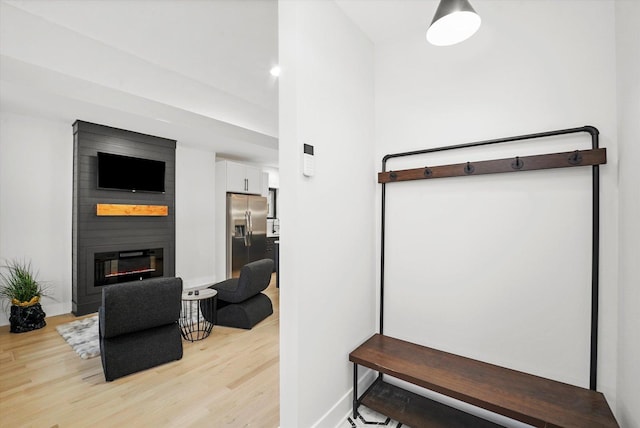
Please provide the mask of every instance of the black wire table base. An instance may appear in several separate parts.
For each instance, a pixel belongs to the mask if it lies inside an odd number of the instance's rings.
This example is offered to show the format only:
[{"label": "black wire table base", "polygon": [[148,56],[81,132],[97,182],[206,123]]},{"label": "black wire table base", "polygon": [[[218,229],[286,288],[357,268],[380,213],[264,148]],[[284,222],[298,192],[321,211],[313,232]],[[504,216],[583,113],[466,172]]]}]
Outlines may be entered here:
[{"label": "black wire table base", "polygon": [[209,289],[199,290],[197,296],[194,291],[189,295],[186,291],[182,296],[182,309],[179,321],[182,337],[186,340],[192,342],[204,339],[209,336],[214,326],[217,298],[217,291]]}]

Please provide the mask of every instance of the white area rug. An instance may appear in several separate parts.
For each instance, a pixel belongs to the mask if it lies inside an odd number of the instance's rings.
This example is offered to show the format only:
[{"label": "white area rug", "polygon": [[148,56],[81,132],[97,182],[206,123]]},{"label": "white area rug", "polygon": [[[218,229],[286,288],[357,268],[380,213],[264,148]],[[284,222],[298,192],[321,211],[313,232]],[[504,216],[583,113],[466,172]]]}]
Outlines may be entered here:
[{"label": "white area rug", "polygon": [[98,332],[98,316],[96,315],[91,317],[78,320],[65,324],[60,325],[56,328],[59,333],[82,359],[89,359],[100,355]]}]

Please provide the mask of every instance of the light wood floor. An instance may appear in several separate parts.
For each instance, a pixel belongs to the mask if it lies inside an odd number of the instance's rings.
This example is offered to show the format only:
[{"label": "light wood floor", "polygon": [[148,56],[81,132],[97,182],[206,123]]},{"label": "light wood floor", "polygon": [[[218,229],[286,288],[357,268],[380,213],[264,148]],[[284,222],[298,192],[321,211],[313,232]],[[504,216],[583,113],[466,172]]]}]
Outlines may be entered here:
[{"label": "light wood floor", "polygon": [[83,361],[56,331],[55,326],[77,319],[72,315],[64,315],[47,318],[47,326],[41,330],[20,334],[10,334],[8,326],[0,327],[0,427],[110,427],[257,427],[274,428],[279,426],[279,291],[275,286],[275,276],[266,292],[274,304],[274,314],[249,331],[215,326],[210,336],[202,341],[192,343],[183,341],[184,355],[181,360],[118,379],[109,383],[105,382],[99,357]]}]

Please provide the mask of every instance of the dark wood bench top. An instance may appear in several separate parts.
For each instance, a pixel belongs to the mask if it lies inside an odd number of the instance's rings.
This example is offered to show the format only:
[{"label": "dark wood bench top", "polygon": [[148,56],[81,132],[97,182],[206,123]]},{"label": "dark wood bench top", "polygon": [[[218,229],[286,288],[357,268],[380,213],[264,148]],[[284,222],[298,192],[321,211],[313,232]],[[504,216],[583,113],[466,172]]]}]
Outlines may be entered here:
[{"label": "dark wood bench top", "polygon": [[602,393],[452,354],[382,335],[376,334],[351,353],[348,359],[357,364],[491,411],[539,427],[619,427]]}]

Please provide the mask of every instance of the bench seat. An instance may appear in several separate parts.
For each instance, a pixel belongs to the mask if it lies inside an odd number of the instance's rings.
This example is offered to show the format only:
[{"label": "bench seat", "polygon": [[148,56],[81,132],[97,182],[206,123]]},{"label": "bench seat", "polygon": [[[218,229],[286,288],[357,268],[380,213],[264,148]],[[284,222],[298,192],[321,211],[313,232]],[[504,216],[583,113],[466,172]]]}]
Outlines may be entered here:
[{"label": "bench seat", "polygon": [[[578,428],[601,427],[619,427],[603,394],[599,392],[536,376],[426,347],[380,334],[376,334],[348,355],[349,360],[354,363],[354,371],[360,365],[487,410],[538,427],[573,427]],[[408,409],[398,416],[384,412],[390,409],[375,408],[377,402],[385,402],[367,397],[367,393],[379,394],[380,385],[374,386],[361,397],[354,397],[354,413],[360,403],[413,427],[427,426],[416,421],[416,413],[425,407],[417,402],[416,409]]]}]

